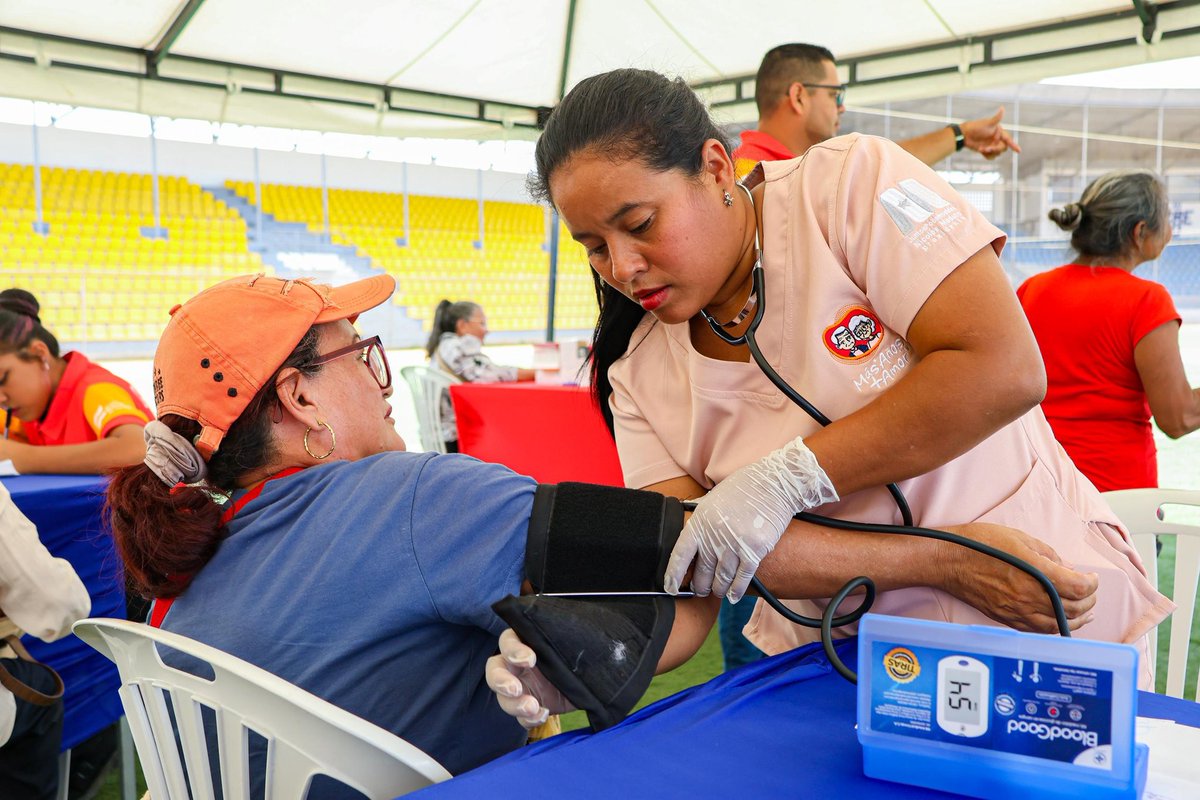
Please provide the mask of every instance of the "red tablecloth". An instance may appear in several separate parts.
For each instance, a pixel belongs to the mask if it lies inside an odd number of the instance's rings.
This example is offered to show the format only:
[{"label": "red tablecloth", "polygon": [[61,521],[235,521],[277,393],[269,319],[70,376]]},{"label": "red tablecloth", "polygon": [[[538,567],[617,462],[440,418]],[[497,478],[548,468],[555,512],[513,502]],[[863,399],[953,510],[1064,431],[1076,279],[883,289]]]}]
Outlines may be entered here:
[{"label": "red tablecloth", "polygon": [[488,461],[502,464],[544,483],[575,481],[621,486],[623,481],[615,446],[599,412],[592,403],[588,389],[580,387],[519,383],[474,384],[462,383],[449,387],[458,427],[460,452]]}]

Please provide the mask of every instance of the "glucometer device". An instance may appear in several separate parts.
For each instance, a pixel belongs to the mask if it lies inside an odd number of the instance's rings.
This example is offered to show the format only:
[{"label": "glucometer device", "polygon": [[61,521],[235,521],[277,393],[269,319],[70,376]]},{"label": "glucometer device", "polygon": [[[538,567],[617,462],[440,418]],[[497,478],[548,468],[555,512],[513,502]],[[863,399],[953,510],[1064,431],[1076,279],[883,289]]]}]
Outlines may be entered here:
[{"label": "glucometer device", "polygon": [[1053,800],[1140,798],[1147,777],[1148,747],[1136,743],[1138,652],[1133,646],[1019,632],[1006,629],[867,614],[859,624],[857,734],[863,749],[863,772],[870,777],[985,798],[1035,797]]}]

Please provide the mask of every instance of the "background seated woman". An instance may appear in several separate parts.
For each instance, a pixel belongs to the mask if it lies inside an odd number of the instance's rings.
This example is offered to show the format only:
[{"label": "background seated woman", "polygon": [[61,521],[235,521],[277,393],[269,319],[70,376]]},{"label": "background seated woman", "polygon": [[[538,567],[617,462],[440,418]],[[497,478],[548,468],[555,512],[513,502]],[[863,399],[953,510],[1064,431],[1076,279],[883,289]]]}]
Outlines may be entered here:
[{"label": "background seated woman", "polygon": [[0,398],[7,435],[0,443],[0,459],[11,459],[16,470],[22,473],[100,473],[141,462],[145,451],[142,428],[154,416],[129,384],[74,350],[60,356],[58,340],[41,324],[38,300],[30,293],[19,288],[0,291]]},{"label": "background seated woman", "polygon": [[[444,298],[436,307],[431,332],[426,349],[432,365],[466,382],[477,383],[490,383],[534,380],[535,371],[531,369],[497,365],[482,351],[482,345],[488,331],[486,317],[481,306],[471,301],[450,302]],[[453,408],[448,392],[442,396],[442,435],[449,452],[458,452],[458,436]]]}]

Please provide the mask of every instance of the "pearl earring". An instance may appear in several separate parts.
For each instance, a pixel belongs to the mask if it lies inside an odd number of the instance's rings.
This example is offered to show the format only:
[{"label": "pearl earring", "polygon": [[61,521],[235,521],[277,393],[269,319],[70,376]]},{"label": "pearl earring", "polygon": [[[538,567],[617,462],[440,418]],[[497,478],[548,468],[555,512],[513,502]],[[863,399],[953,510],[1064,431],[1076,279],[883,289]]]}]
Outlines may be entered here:
[{"label": "pearl earring", "polygon": [[42,360],[44,370],[48,371],[50,367],[50,366],[47,360]]},{"label": "pearl earring", "polygon": [[723,193],[723,202],[726,207],[732,207],[733,203],[733,197],[726,189]]}]

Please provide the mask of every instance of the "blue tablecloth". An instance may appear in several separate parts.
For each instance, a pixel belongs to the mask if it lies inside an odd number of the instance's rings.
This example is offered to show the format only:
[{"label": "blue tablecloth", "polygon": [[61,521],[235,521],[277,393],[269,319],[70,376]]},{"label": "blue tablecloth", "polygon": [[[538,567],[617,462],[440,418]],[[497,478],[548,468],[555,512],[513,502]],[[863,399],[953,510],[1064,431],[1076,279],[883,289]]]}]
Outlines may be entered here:
[{"label": "blue tablecloth", "polygon": [[[126,618],[123,571],[111,537],[101,518],[106,478],[93,476],[31,475],[2,479],[18,508],[37,526],[39,537],[51,554],[69,561],[84,583],[92,599],[90,616]],[[65,684],[63,750],[69,749],[118,719],[123,714],[118,693],[119,677],[114,664],[72,634],[50,644],[26,635],[23,640],[32,655],[58,670]]]},{"label": "blue tablecloth", "polygon": [[[653,704],[614,727],[595,735],[574,731],[531,745],[455,778],[406,797],[434,800],[441,798],[511,798],[550,797],[593,798],[642,797],[665,798],[780,797],[887,798],[950,798],[954,795],[866,778],[862,773],[862,757],[855,730],[856,688],[832,671],[818,644],[751,664]],[[1139,697],[1139,714],[1200,726],[1200,704],[1143,693]],[[855,657],[856,639],[840,642],[838,650],[848,662]]]}]

